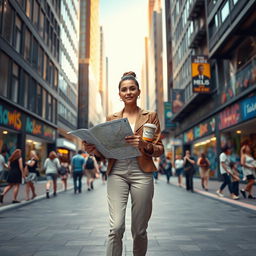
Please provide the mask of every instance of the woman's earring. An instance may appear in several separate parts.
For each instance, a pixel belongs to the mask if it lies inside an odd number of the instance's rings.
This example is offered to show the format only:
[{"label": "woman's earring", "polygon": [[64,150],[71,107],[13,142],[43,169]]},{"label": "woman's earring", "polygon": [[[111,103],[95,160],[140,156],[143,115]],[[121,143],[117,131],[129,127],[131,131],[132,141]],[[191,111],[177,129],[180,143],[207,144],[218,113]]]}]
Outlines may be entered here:
[{"label": "woman's earring", "polygon": [[120,97],[120,101],[124,101],[121,99]]},{"label": "woman's earring", "polygon": [[138,100],[140,98],[140,94],[137,98]]}]

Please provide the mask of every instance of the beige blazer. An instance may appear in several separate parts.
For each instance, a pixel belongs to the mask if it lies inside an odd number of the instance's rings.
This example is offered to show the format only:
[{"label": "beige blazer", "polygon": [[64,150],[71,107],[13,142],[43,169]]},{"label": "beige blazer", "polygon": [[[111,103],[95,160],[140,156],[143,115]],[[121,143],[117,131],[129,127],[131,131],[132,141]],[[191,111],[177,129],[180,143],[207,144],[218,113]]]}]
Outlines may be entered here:
[{"label": "beige blazer", "polygon": [[[146,123],[151,123],[156,125],[157,127],[154,139],[152,143],[153,147],[153,152],[150,154],[146,152],[143,150],[141,150],[141,156],[137,157],[138,163],[139,166],[142,171],[147,172],[153,172],[157,170],[154,164],[152,157],[158,157],[162,155],[164,151],[164,148],[161,139],[161,132],[159,120],[157,116],[157,113],[139,109],[139,113],[137,118],[136,121],[134,130],[135,134],[142,136],[143,130],[143,125]],[[123,110],[119,112],[111,115],[107,117],[107,121],[110,121],[122,118],[123,116]],[[108,159],[108,164],[107,173],[108,175],[111,171],[116,161],[116,159]]]}]

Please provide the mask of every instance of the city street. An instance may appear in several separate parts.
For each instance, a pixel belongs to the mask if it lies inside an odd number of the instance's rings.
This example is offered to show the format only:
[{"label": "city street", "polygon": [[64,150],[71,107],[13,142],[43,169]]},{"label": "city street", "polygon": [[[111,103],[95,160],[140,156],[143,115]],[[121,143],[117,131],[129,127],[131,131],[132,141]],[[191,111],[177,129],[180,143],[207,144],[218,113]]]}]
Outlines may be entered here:
[{"label": "city street", "polygon": [[[163,256],[224,256],[233,255],[246,256],[255,255],[256,243],[256,212],[232,205],[219,200],[215,200],[200,194],[188,192],[174,185],[167,185],[162,177],[155,186],[154,208],[148,230],[149,246],[147,255]],[[72,190],[60,193],[55,198],[39,200],[27,205],[0,214],[0,254],[4,256],[59,256],[90,256],[105,255],[106,238],[108,233],[108,215],[106,197],[106,185],[101,184],[99,179],[95,184],[95,190],[91,192],[85,191],[81,194],[75,195]],[[132,240],[130,230],[130,208],[127,212],[126,230],[124,241],[124,250],[123,255],[132,255]]]}]

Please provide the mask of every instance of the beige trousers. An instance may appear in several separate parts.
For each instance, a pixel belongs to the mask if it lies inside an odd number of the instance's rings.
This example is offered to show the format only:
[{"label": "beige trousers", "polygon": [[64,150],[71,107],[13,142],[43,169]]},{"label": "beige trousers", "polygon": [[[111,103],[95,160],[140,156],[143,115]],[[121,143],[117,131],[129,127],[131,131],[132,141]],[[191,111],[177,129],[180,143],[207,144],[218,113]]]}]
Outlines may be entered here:
[{"label": "beige trousers", "polygon": [[152,210],[152,201],[154,190],[153,178],[152,173],[144,173],[139,169],[136,158],[125,160],[121,160],[117,161],[107,180],[107,190],[109,211],[110,223],[110,232],[108,238],[107,251],[106,256],[122,256],[122,240],[125,229],[125,215],[129,193],[131,196],[131,203],[132,207],[131,212],[131,229],[133,240],[133,256],[145,256],[147,249],[147,231],[148,222],[150,218]]}]

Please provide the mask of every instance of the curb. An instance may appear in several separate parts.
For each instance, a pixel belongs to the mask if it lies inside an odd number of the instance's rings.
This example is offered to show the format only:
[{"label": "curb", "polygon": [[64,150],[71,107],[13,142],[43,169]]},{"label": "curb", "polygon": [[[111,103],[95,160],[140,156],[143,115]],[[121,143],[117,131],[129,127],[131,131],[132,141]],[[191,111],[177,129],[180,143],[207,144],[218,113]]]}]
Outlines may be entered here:
[{"label": "curb", "polygon": [[[27,201],[25,200],[23,200],[19,203],[15,204],[11,204],[4,206],[0,207],[0,214],[6,211],[7,211],[15,209],[20,208],[33,203],[41,200],[46,199],[46,197],[44,193],[43,195],[37,196],[35,199]],[[60,189],[58,190],[57,191],[58,195],[59,193],[63,193],[66,192],[61,189]],[[75,187],[72,186],[68,188],[67,187],[67,191],[71,190]]]}]

